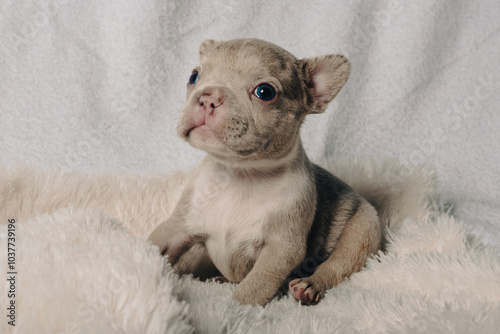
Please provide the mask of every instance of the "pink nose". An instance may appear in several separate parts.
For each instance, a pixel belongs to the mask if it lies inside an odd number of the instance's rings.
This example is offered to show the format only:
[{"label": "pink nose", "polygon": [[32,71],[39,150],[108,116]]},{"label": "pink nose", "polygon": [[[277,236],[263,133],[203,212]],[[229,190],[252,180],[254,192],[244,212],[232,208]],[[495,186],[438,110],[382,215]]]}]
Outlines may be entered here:
[{"label": "pink nose", "polygon": [[213,113],[215,109],[223,104],[223,94],[221,90],[217,89],[211,92],[204,93],[199,99],[200,106],[204,108],[206,112],[211,113]]}]

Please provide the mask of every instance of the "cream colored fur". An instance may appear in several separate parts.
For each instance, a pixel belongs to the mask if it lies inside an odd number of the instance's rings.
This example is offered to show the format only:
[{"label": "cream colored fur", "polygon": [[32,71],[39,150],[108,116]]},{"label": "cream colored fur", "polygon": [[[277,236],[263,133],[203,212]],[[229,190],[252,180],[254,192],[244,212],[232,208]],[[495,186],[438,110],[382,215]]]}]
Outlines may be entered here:
[{"label": "cream colored fur", "polygon": [[184,187],[186,177],[184,173],[178,173],[170,175],[148,175],[110,174],[94,173],[84,174],[72,171],[38,170],[30,170],[23,166],[7,168],[2,166],[0,170],[0,216],[1,224],[6,224],[9,217],[14,217],[19,221],[24,221],[38,214],[52,213],[61,208],[70,207],[74,209],[80,208],[102,210],[105,214],[118,220],[136,236],[146,239],[154,227],[162,220],[170,215]]},{"label": "cream colored fur", "polygon": [[[304,304],[317,304],[325,292],[362,268],[368,257],[376,253],[381,246],[381,226],[376,212],[371,205],[335,176],[310,162],[301,142],[299,130],[306,115],[323,112],[328,104],[338,93],[347,80],[350,72],[350,63],[342,55],[331,55],[299,60],[283,49],[271,43],[255,39],[237,39],[224,42],[209,40],[200,45],[200,65],[193,70],[187,85],[187,101],[180,113],[177,134],[191,145],[208,153],[198,169],[190,174],[187,186],[171,216],[154,230],[148,239],[175,265],[181,266],[192,247],[204,247],[203,261],[212,263],[228,281],[239,283],[233,296],[243,304],[267,304],[289,277],[296,278],[288,284],[294,296]],[[292,275],[311,258],[316,259],[318,268],[310,277]],[[219,177],[226,181],[215,182],[215,188],[207,195],[207,190]],[[194,266],[191,273],[200,270]]]}]

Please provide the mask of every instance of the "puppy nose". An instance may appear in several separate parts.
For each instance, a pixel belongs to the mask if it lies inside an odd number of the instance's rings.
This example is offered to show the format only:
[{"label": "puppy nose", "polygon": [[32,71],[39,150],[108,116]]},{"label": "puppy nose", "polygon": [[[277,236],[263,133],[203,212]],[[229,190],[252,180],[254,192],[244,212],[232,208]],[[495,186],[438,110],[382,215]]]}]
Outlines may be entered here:
[{"label": "puppy nose", "polygon": [[200,106],[204,107],[204,109],[210,113],[211,113],[218,107],[223,104],[223,93],[220,89],[216,89],[212,91],[207,91],[202,94],[199,99]]}]

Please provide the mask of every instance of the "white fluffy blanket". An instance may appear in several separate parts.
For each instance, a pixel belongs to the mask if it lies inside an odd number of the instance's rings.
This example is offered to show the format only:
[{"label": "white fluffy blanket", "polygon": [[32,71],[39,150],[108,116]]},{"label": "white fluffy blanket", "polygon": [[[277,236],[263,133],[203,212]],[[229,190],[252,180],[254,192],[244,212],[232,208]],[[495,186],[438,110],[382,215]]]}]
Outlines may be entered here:
[{"label": "white fluffy blanket", "polygon": [[[440,206],[435,196],[433,174],[421,168],[410,170],[395,164],[352,161],[341,164],[325,164],[333,171],[380,208],[380,215],[388,224],[387,251],[369,260],[366,267],[346,282],[327,292],[324,300],[317,306],[301,306],[289,295],[264,307],[243,306],[231,298],[234,285],[201,282],[188,277],[180,280],[154,247],[144,241],[153,227],[168,216],[183,187],[184,175],[157,176],[84,174],[56,171],[46,172],[21,168],[2,169],[0,176],[0,209],[2,220],[16,218],[17,294],[16,298],[17,318],[15,328],[3,320],[0,325],[3,333],[347,333],[496,333],[500,327],[500,258],[497,252],[466,233],[462,225]],[[7,228],[4,223],[0,232],[1,249],[6,249]],[[0,291],[7,291],[10,285],[3,279],[0,284]],[[2,268],[7,263],[5,251],[0,253]]]}]

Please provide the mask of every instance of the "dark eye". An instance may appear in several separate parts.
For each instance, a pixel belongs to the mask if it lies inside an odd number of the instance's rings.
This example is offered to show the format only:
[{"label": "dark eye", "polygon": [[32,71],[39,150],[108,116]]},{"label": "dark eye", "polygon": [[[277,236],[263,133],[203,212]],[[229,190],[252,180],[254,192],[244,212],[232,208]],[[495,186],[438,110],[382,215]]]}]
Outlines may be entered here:
[{"label": "dark eye", "polygon": [[269,101],[273,100],[276,95],[275,89],[270,85],[265,83],[258,85],[255,90],[254,93],[258,98],[264,101]]},{"label": "dark eye", "polygon": [[198,72],[196,71],[194,71],[189,78],[189,84],[195,84],[198,80]]}]

